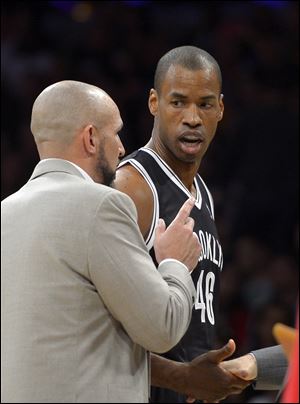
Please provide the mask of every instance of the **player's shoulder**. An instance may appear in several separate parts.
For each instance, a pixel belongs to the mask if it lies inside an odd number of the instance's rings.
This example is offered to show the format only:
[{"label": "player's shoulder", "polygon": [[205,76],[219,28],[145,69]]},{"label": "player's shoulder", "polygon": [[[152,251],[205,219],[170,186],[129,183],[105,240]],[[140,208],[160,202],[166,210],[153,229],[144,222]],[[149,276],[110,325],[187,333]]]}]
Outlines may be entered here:
[{"label": "player's shoulder", "polygon": [[115,188],[122,192],[129,194],[130,196],[135,195],[140,199],[145,199],[149,198],[152,194],[148,184],[144,177],[135,167],[130,164],[125,164],[118,168],[116,173],[116,177],[114,183]]},{"label": "player's shoulder", "polygon": [[136,182],[136,181],[141,183],[145,182],[144,178],[139,171],[138,171],[136,167],[130,164],[126,164],[119,166],[116,172],[116,176],[115,183],[120,181],[125,182],[132,182],[132,181]]},{"label": "player's shoulder", "polygon": [[152,219],[154,206],[154,201],[153,190],[143,174],[134,166],[130,164],[123,164],[117,171],[114,185],[116,189],[126,194],[131,198],[135,205],[138,213],[138,221],[141,232],[144,236],[148,234]]}]

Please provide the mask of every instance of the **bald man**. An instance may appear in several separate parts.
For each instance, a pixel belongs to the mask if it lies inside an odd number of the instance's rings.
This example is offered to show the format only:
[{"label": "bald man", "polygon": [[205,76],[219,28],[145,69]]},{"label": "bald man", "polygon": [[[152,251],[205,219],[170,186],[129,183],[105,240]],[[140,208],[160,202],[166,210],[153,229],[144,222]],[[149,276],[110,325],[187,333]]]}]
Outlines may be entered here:
[{"label": "bald man", "polygon": [[19,190],[1,203],[1,265],[1,402],[43,403],[116,402],[147,402],[149,396],[148,351],[161,352],[167,351],[178,342],[188,327],[195,291],[190,273],[196,265],[202,248],[193,232],[194,223],[189,214],[195,202],[191,199],[184,204],[167,230],[163,222],[158,225],[156,233],[156,255],[159,265],[157,270],[150,257],[138,227],[135,206],[129,197],[110,187],[119,159],[125,151],[118,135],[122,122],[118,108],[111,98],[99,88],[75,81],[62,81],[47,88],[39,95],[33,105],[31,127],[41,160],[37,165],[29,181]]}]

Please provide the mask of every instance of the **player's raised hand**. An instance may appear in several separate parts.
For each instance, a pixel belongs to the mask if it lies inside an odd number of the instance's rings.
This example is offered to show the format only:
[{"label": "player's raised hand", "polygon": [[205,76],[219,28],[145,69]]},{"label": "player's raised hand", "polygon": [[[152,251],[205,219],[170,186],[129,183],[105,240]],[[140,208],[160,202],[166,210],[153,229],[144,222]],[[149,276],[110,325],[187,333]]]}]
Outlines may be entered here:
[{"label": "player's raised hand", "polygon": [[201,245],[197,236],[193,231],[194,227],[194,220],[189,216],[194,206],[195,202],[195,198],[189,198],[182,206],[174,219],[167,229],[164,222],[161,218],[156,228],[154,247],[157,260],[159,264],[163,259],[170,258],[176,259],[186,265],[191,272],[197,264],[201,251]]}]

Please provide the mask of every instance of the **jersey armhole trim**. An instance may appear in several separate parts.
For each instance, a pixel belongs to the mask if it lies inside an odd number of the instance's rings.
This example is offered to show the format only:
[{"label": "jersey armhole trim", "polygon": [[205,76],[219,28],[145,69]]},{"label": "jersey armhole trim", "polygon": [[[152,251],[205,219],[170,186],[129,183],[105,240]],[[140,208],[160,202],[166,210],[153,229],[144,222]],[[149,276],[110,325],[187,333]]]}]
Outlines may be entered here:
[{"label": "jersey armhole trim", "polygon": [[129,159],[119,164],[118,168],[123,166],[127,164],[131,164],[143,177],[148,185],[152,193],[153,197],[153,214],[149,232],[145,241],[148,250],[150,251],[153,246],[154,242],[155,234],[155,228],[158,222],[159,218],[159,205],[157,191],[155,186],[151,178],[148,173],[145,169],[139,162],[134,159]]},{"label": "jersey armhole trim", "polygon": [[214,205],[212,196],[208,188],[200,175],[198,173],[198,176],[202,183],[205,189],[210,203],[211,213],[213,220],[215,220],[214,209]]}]

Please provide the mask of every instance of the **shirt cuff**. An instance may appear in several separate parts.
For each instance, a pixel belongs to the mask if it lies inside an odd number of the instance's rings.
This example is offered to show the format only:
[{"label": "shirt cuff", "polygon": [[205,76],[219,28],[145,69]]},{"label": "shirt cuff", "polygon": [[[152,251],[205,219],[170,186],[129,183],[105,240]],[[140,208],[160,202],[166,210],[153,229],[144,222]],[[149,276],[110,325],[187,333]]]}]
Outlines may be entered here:
[{"label": "shirt cuff", "polygon": [[182,263],[182,262],[172,258],[168,258],[163,260],[162,260],[159,265],[160,265],[165,262],[175,262],[179,264],[185,268],[188,272],[189,274],[190,272],[186,265]]}]

